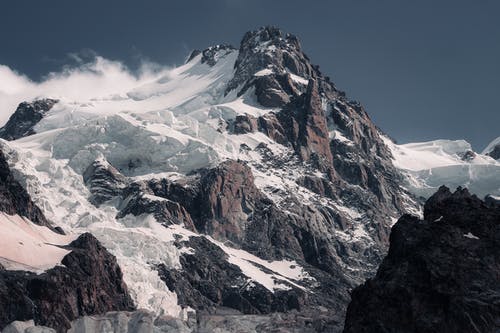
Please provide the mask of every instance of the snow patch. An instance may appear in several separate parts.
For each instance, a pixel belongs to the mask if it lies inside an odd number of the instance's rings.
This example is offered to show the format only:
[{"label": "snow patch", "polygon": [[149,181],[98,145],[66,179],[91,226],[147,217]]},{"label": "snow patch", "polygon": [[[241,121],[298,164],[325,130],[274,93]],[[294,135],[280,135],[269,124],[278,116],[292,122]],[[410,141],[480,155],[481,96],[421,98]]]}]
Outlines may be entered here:
[{"label": "snow patch", "polygon": [[270,75],[274,73],[272,69],[268,68],[264,69],[263,69],[255,73],[255,74],[253,75],[257,77]]},{"label": "snow patch", "polygon": [[471,239],[478,239],[480,238],[474,235],[470,232],[467,232],[469,233],[462,235],[465,237]]},{"label": "snow patch", "polygon": [[291,78],[293,81],[303,85],[307,86],[309,82],[306,78],[296,75],[292,73],[289,73]]},{"label": "snow patch", "polygon": [[[247,252],[242,250],[231,248],[216,240],[211,237],[206,238],[221,248],[229,257],[228,262],[239,267],[243,273],[252,281],[257,282],[273,293],[276,290],[287,290],[291,289],[290,285],[305,290],[305,288],[296,282],[306,279],[310,280],[313,279],[303,268],[294,261],[290,261],[286,260],[269,262]],[[263,271],[259,266],[265,267],[273,273]]]}]

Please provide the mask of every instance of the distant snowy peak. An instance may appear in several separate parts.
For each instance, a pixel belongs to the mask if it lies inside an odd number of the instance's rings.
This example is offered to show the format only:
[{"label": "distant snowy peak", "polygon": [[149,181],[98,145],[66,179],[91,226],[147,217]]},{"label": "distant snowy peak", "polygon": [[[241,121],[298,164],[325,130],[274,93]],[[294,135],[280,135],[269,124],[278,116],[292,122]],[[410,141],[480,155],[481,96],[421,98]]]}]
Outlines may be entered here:
[{"label": "distant snowy peak", "polygon": [[489,143],[487,147],[483,150],[482,154],[490,156],[495,159],[498,160],[500,159],[500,137],[498,137]]},{"label": "distant snowy peak", "polygon": [[[397,145],[385,137],[385,143],[391,150],[394,159],[393,162],[396,167],[403,171],[407,179],[407,188],[412,192],[420,196],[428,197],[438,189],[442,184],[454,188],[461,186],[467,187],[471,192],[483,197],[489,194],[494,195],[500,195],[500,162],[494,160],[491,155],[485,154],[486,150],[481,154],[474,152],[468,142],[463,140],[436,140],[432,141]],[[491,146],[495,146],[494,141]]]}]

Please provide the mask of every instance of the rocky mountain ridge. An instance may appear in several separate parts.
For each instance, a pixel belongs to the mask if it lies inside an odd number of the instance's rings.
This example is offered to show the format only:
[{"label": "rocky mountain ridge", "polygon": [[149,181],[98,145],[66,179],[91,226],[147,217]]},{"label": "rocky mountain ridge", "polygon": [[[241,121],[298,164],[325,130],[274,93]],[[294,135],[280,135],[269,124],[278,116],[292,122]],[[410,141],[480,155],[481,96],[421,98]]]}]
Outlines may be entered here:
[{"label": "rocky mountain ridge", "polygon": [[7,140],[15,140],[35,133],[34,128],[35,126],[59,100],[47,98],[48,99],[38,99],[32,102],[23,102],[21,103],[5,125],[0,130],[0,138]]}]

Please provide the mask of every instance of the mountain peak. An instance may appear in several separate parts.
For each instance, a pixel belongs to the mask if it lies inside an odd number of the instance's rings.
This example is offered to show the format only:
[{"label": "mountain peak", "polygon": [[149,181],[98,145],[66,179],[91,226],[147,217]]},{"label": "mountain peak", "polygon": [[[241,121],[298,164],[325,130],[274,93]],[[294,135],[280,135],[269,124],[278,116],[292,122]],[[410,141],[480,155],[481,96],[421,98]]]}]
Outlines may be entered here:
[{"label": "mountain peak", "polygon": [[256,46],[264,44],[269,44],[277,46],[292,46],[299,50],[300,50],[300,44],[298,39],[295,35],[288,33],[284,33],[278,28],[274,26],[263,26],[256,30],[246,32],[241,42],[241,48],[249,46]]},{"label": "mountain peak", "polygon": [[[311,65],[308,57],[302,52],[298,38],[293,35],[284,33],[278,28],[270,26],[266,26],[256,30],[247,32],[244,36],[240,44],[239,53],[235,65],[235,72],[234,76],[227,86],[226,94],[232,90],[239,89],[238,95],[242,94],[251,87],[260,85],[257,81],[263,81],[262,77],[272,77],[272,84],[274,89],[285,91],[288,89],[278,82],[289,81],[294,78],[296,88],[301,92],[305,92],[308,80],[315,77],[320,73],[315,73],[315,68]],[[279,105],[270,105],[272,107]]]}]

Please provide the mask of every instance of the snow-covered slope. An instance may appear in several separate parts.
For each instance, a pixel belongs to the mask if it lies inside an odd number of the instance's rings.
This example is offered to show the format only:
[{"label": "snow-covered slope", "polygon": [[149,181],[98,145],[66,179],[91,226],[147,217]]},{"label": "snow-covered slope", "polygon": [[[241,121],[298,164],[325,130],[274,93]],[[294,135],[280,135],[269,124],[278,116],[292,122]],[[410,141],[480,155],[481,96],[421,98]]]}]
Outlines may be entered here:
[{"label": "snow-covered slope", "polygon": [[[98,238],[105,247],[116,256],[124,274],[124,278],[137,305],[157,313],[183,317],[175,294],[170,291],[150,265],[162,263],[172,268],[180,268],[178,247],[174,246],[175,235],[195,235],[178,226],[164,227],[149,215],[135,217],[130,215],[122,219],[115,219],[118,211],[113,204],[96,207],[88,201],[90,194],[82,179],[83,172],[95,159],[107,160],[123,174],[141,179],[168,177],[174,179],[196,169],[213,166],[228,158],[256,162],[262,158],[258,155],[242,151],[239,146],[243,143],[252,149],[263,143],[278,154],[293,154],[285,147],[277,144],[262,133],[251,133],[244,135],[229,134],[222,125],[240,114],[261,115],[273,110],[258,106],[251,92],[237,97],[235,92],[224,96],[225,85],[231,77],[238,52],[232,49],[219,51],[218,60],[213,67],[202,62],[200,54],[184,65],[161,73],[152,82],[140,82],[139,86],[126,91],[107,92],[107,96],[87,96],[78,100],[59,95],[51,95],[59,101],[35,127],[36,134],[1,145],[17,175],[49,219],[73,235],[89,231]],[[228,253],[230,262],[240,267],[249,280],[256,280],[270,290],[288,288],[278,281],[292,281],[307,277],[296,262],[280,261],[267,264],[261,259],[241,250],[233,250],[218,243]],[[268,186],[272,183],[285,189],[292,181],[254,169],[258,184]],[[313,194],[303,191],[304,199]],[[293,180],[294,174],[287,177]]]},{"label": "snow-covered slope", "polygon": [[[407,187],[415,194],[426,198],[433,194],[442,184],[454,189],[459,186],[466,187],[473,193],[483,197],[489,194],[494,195],[500,195],[500,163],[484,153],[488,152],[488,148],[481,154],[473,152],[471,145],[463,140],[438,140],[426,142],[397,145],[385,138],[386,143],[390,148],[394,158],[394,165],[402,170],[407,177]],[[488,146],[495,147],[494,142]]]},{"label": "snow-covered slope", "polygon": [[73,240],[73,236],[60,235],[50,230],[44,226],[39,226],[34,224],[30,221],[18,215],[10,215],[0,212],[0,235],[2,235],[2,240],[0,244],[0,263],[5,269],[23,270],[40,272],[60,264],[63,257],[70,252],[57,245],[67,245]]}]

